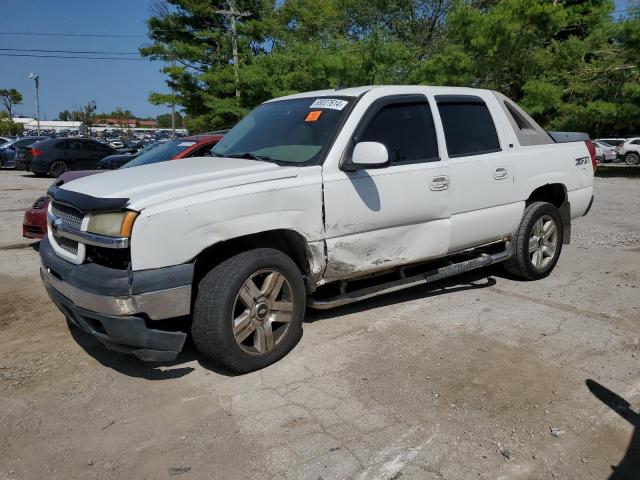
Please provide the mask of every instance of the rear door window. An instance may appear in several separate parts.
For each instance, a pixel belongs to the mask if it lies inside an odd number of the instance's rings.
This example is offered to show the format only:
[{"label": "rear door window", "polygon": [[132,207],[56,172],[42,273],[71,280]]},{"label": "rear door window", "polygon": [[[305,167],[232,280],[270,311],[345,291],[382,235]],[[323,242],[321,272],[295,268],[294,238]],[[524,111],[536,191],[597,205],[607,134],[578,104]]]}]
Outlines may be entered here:
[{"label": "rear door window", "polygon": [[501,150],[497,132],[491,115],[484,101],[480,97],[459,95],[439,95],[436,99],[443,126],[448,153],[451,158],[484,154]]},{"label": "rear door window", "polygon": [[66,141],[62,142],[60,142],[55,145],[55,148],[59,150],[69,150],[70,148],[70,142]]},{"label": "rear door window", "polygon": [[363,132],[357,138],[357,142],[379,142],[386,146],[390,156],[391,164],[401,164],[438,161],[439,159],[435,129],[429,105],[426,101],[394,103],[384,106],[378,110],[367,124]]}]

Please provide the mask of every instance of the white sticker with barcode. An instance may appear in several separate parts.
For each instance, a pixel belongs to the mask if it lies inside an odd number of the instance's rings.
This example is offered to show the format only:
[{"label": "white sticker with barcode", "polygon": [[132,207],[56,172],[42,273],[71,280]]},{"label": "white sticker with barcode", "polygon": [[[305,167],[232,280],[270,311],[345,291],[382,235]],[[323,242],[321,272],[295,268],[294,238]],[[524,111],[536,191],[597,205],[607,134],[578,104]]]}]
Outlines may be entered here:
[{"label": "white sticker with barcode", "polygon": [[314,101],[309,108],[313,109],[318,108],[341,110],[349,103],[345,100],[326,98],[321,98]]},{"label": "white sticker with barcode", "polygon": [[185,146],[186,147],[190,146],[195,145],[196,142],[192,142],[186,141],[178,144],[179,147],[181,147]]}]

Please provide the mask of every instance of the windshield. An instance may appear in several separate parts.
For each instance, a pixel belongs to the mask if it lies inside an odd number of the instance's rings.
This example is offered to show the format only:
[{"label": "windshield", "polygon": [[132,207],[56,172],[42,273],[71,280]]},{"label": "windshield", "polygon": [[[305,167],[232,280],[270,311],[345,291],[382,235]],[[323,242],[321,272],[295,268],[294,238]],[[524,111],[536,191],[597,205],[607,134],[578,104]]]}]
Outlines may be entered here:
[{"label": "windshield", "polygon": [[322,151],[329,142],[348,106],[351,98],[345,97],[326,98],[322,97],[309,97],[305,98],[271,102],[260,105],[235,126],[212,150],[212,154],[218,156],[251,158],[286,163],[313,163],[319,160]]},{"label": "windshield", "polygon": [[171,159],[184,150],[196,144],[196,141],[182,140],[173,140],[168,142],[159,144],[159,145],[137,156],[120,168],[129,168],[137,166],[146,165],[166,161]]}]

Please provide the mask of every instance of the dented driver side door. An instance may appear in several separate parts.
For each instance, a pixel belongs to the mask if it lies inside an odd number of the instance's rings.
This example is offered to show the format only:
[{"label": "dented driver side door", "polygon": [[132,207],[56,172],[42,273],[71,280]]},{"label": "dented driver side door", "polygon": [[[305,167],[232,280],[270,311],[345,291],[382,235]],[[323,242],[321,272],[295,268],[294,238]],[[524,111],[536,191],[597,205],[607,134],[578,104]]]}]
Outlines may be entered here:
[{"label": "dented driver side door", "polygon": [[329,281],[445,255],[448,249],[450,232],[450,211],[448,166],[439,158],[437,136],[430,104],[424,95],[413,94],[380,98],[372,103],[362,118],[344,155],[350,155],[354,144],[363,141],[384,143],[390,155],[391,164],[384,168],[362,170],[351,172],[334,169],[323,169],[327,257],[328,261],[324,279]]}]

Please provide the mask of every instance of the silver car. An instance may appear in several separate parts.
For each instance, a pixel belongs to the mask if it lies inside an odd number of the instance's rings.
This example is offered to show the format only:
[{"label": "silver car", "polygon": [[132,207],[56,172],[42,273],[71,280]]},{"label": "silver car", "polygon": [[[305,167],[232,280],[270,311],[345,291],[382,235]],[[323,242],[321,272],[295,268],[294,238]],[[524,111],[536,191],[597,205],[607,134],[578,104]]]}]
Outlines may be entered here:
[{"label": "silver car", "polygon": [[603,163],[613,162],[617,160],[617,152],[616,147],[599,141],[593,141],[596,149],[596,158],[598,162]]},{"label": "silver car", "polygon": [[618,157],[622,159],[629,165],[640,165],[640,137],[635,138],[631,138],[622,144],[618,149]]}]

